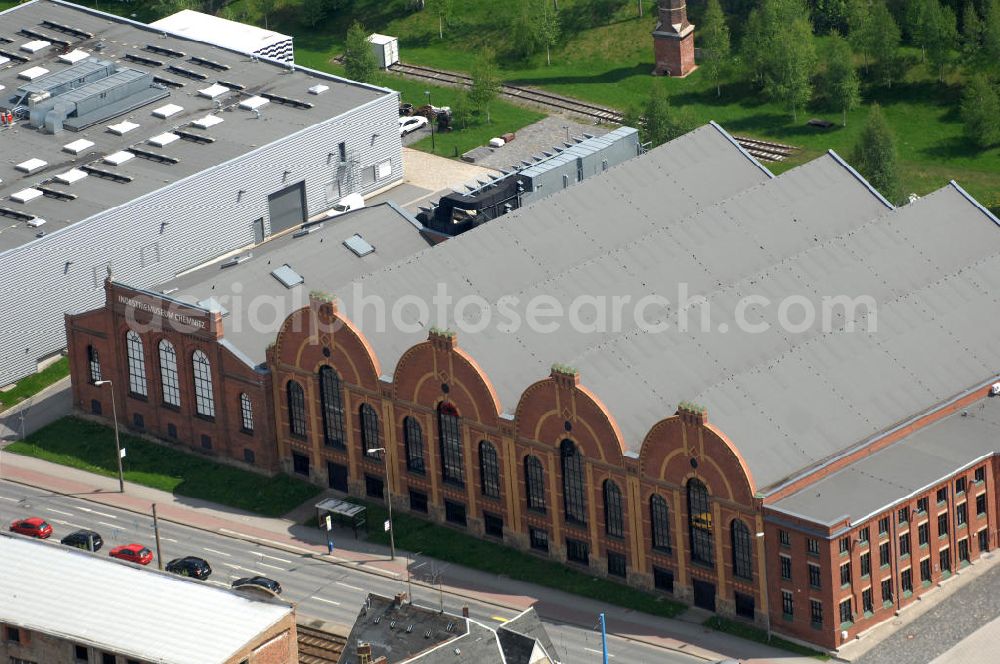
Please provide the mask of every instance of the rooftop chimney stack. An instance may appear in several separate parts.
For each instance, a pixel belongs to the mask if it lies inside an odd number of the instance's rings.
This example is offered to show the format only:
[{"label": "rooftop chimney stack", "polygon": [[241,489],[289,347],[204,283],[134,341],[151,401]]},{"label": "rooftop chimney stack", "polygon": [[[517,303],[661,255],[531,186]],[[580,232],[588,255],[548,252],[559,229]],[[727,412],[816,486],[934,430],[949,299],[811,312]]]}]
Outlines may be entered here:
[{"label": "rooftop chimney stack", "polygon": [[359,664],[372,664],[371,644],[359,641],[357,645],[356,652]]},{"label": "rooftop chimney stack", "polygon": [[393,603],[396,608],[401,607],[407,598],[407,593],[403,592],[395,594]]},{"label": "rooftop chimney stack", "polygon": [[464,618],[469,618],[469,607],[465,604],[462,608],[462,614]]}]

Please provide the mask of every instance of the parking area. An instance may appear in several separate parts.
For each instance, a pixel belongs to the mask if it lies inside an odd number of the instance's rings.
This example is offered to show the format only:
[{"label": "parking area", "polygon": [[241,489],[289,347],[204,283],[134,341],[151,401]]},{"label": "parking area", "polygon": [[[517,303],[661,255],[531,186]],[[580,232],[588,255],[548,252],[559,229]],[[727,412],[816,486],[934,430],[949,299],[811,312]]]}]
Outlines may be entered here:
[{"label": "parking area", "polygon": [[454,188],[460,188],[462,184],[485,178],[497,172],[491,169],[403,147],[403,157],[405,177],[403,183],[366,200],[367,206],[390,200],[412,213],[416,214],[421,206],[427,206]]}]

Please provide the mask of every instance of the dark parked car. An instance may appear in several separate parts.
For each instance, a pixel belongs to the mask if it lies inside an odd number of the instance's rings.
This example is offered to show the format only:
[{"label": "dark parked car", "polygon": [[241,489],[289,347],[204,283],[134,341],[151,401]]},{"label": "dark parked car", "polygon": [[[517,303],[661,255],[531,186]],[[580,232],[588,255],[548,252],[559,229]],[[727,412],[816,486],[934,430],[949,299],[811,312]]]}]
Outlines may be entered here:
[{"label": "dark parked car", "polygon": [[37,517],[32,517],[15,521],[11,523],[9,531],[41,539],[45,539],[51,536],[52,532],[52,527],[42,519]]},{"label": "dark parked car", "polygon": [[212,571],[209,563],[202,558],[191,556],[171,560],[165,567],[166,571],[183,576],[189,576],[201,580],[205,580],[211,575]]},{"label": "dark parked car", "polygon": [[276,594],[281,594],[282,588],[278,582],[263,576],[256,576],[237,579],[231,583],[231,588],[237,588],[248,586],[256,586],[267,589]]},{"label": "dark parked car", "polygon": [[[103,540],[100,534],[93,530],[78,530],[68,535],[61,539],[61,544],[86,550],[99,551],[103,545]],[[91,541],[93,547],[91,550]]]}]

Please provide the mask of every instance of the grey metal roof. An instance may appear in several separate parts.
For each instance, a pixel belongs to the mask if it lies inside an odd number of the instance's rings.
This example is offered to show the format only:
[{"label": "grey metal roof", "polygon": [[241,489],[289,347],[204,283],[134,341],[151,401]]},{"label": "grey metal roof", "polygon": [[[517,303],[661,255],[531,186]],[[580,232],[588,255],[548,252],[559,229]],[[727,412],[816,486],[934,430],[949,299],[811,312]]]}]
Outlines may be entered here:
[{"label": "grey metal roof", "polygon": [[[847,517],[851,523],[858,523],[916,494],[930,489],[958,471],[1000,450],[1000,398],[986,398],[915,433],[888,447],[865,458],[863,462],[838,471],[775,503],[768,507],[826,524],[833,524]],[[970,505],[975,503],[973,489]]]},{"label": "grey metal roof", "polygon": [[[225,340],[255,365],[264,362],[266,348],[273,341],[285,317],[294,310],[308,304],[309,292],[313,290],[330,291],[336,286],[409,256],[429,246],[420,232],[421,225],[395,205],[384,203],[350,212],[311,226],[312,232],[287,234],[254,248],[249,259],[227,267],[228,259],[220,260],[185,274],[155,288],[191,305],[212,297],[217,304],[230,312],[223,320]],[[343,243],[357,234],[375,249],[361,258]],[[274,276],[275,272],[299,275],[303,282],[288,288]]]},{"label": "grey metal roof", "polygon": [[[519,660],[515,657],[515,653],[523,653],[526,649],[529,657],[538,645],[554,660],[558,658],[556,650],[540,618],[533,608],[529,608],[501,625],[497,629],[497,633],[503,647],[507,664],[528,664],[528,659]],[[520,638],[507,638],[515,635]],[[529,642],[532,646],[528,649]]]},{"label": "grey metal roof", "polygon": [[[48,542],[34,541],[0,532],[0,565],[6,579],[45,580],[31,585],[29,592],[22,583],[0,583],[0,622],[51,635],[144,661],[168,664],[212,664],[230,661],[239,649],[292,612],[292,607],[279,601],[257,599],[200,582],[137,566]],[[137,610],[122,610],[129,596],[143,599]]]},{"label": "grey metal roof", "polygon": [[[36,0],[0,12],[0,36],[12,42],[0,44],[2,49],[28,59],[25,64],[12,60],[0,66],[0,106],[10,106],[9,98],[25,83],[17,74],[30,67],[41,66],[56,75],[72,66],[57,59],[63,49],[55,43],[33,54],[18,49],[33,38],[17,33],[23,28],[63,40],[97,58],[114,61],[133,70],[145,71],[180,84],[179,88],[167,87],[168,97],[80,131],[48,135],[21,124],[12,130],[0,131],[4,157],[0,162],[0,206],[45,219],[47,223],[37,230],[11,217],[0,216],[0,252],[35,239],[37,231],[51,232],[262,147],[394,92],[259,58],[252,62],[248,56],[212,45],[180,37],[112,15],[57,0]],[[178,159],[171,165],[137,157],[118,167],[101,163],[99,168],[128,175],[133,181],[123,184],[92,175],[67,186],[57,184],[49,187],[78,195],[74,201],[43,196],[24,204],[10,200],[10,194],[40,183],[66,171],[133,145]],[[261,118],[240,108],[216,113],[225,121],[205,130],[187,128],[216,140],[209,145],[182,139],[158,150],[145,144],[146,140],[215,112],[215,101],[197,93],[220,80],[245,86],[244,91],[231,91],[216,98],[225,107],[235,106],[241,100],[262,93],[313,104],[311,109],[271,101],[261,109]],[[13,167],[30,158],[39,158],[49,163],[43,170],[26,175]],[[90,40],[62,33],[42,23],[47,20],[95,35]],[[63,151],[63,146],[82,137],[96,144],[76,156]],[[106,126],[124,120],[136,122],[140,127],[120,136],[108,131]],[[153,108],[172,103],[184,110],[163,120],[152,115]],[[146,50],[147,44],[184,53],[184,57],[171,57]],[[203,80],[192,79],[168,70],[171,65],[207,77]],[[229,67],[224,72],[191,60],[194,56]],[[321,81],[331,88],[319,96],[308,93],[308,89]],[[126,53],[163,63],[159,66],[124,59]]]}]

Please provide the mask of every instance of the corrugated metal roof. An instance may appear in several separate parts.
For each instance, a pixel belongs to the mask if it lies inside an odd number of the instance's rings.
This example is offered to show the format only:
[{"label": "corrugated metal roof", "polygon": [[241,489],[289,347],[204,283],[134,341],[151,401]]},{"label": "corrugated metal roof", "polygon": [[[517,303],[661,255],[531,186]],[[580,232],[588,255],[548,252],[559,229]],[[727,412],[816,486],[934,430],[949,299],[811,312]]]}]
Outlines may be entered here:
[{"label": "corrugated metal roof", "polygon": [[[2,623],[57,636],[136,659],[165,664],[211,664],[227,662],[245,644],[291,613],[292,607],[279,602],[254,599],[207,584],[136,566],[52,543],[32,541],[4,533],[0,535],[0,566],[6,579],[45,580],[26,589],[24,583],[0,583],[0,619]],[[127,597],[141,598],[142,604],[133,610],[122,610],[128,603]]]}]

